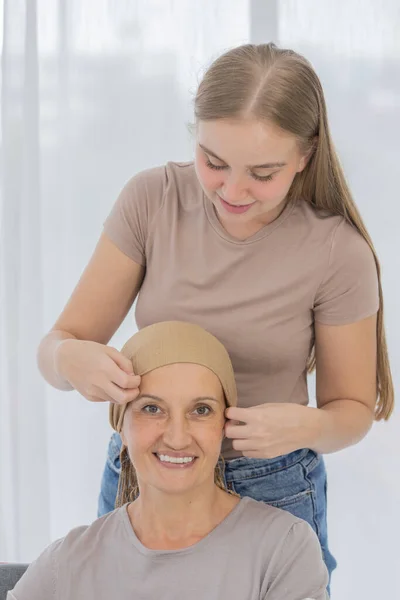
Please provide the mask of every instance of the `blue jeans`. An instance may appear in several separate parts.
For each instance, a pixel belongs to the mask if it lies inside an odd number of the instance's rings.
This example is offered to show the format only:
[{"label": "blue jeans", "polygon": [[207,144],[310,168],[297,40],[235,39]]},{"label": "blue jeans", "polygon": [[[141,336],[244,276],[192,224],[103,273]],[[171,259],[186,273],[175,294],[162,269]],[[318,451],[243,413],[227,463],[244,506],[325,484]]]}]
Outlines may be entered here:
[{"label": "blue jeans", "polygon": [[[306,521],[310,524],[318,536],[330,578],[337,564],[328,547],[327,524],[327,480],[325,466],[322,456],[309,449],[301,449],[286,455],[271,459],[252,459],[244,457],[226,461],[225,466],[225,481],[227,488],[243,496],[247,496],[285,510]],[[102,479],[98,510],[99,517],[114,509],[120,470],[120,457],[121,439],[118,433],[113,433],[109,444],[107,460]]]}]

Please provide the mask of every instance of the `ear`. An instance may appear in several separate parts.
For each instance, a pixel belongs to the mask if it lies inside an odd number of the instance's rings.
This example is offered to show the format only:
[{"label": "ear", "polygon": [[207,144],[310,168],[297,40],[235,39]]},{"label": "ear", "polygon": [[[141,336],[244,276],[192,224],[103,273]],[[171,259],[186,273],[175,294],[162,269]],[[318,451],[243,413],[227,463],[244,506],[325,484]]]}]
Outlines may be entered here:
[{"label": "ear", "polygon": [[302,172],[305,168],[313,155],[317,147],[318,143],[318,136],[315,136],[313,139],[309,149],[306,153],[301,156],[298,167],[297,172]]}]

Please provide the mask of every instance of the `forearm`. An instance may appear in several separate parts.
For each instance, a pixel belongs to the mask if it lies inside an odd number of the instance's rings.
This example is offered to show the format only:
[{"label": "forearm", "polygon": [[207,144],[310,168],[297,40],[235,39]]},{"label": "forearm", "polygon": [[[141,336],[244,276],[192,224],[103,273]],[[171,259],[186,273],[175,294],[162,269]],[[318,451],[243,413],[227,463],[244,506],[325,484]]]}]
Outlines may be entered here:
[{"label": "forearm", "polygon": [[310,418],[314,421],[313,433],[311,443],[306,446],[317,452],[323,454],[333,453],[355,444],[364,438],[372,426],[374,420],[374,416],[369,408],[360,402],[346,399],[339,399],[330,402],[323,407],[315,409],[311,408]]},{"label": "forearm", "polygon": [[40,371],[45,380],[51,385],[57,389],[65,391],[69,391],[74,388],[57,373],[56,364],[56,354],[60,345],[64,340],[71,339],[77,339],[73,335],[61,330],[56,331],[52,331],[44,337],[39,346],[37,353],[37,363]]}]

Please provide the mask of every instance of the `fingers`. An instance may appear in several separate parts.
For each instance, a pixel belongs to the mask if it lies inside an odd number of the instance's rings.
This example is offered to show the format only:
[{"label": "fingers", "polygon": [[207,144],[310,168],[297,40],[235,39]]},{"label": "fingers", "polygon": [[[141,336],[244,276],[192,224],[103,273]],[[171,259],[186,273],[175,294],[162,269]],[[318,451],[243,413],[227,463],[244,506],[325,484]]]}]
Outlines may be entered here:
[{"label": "fingers", "polygon": [[131,361],[115,349],[110,347],[111,357],[114,362],[115,369],[113,367],[110,374],[111,376],[111,381],[119,387],[123,389],[134,389],[139,387],[141,379],[139,375],[134,374]]},{"label": "fingers", "polygon": [[112,347],[108,347],[109,354],[113,360],[121,370],[130,375],[133,375],[133,368],[131,360],[129,359],[116,349]]},{"label": "fingers", "polygon": [[131,390],[129,389],[134,389],[139,387],[141,381],[141,377],[137,375],[132,374],[128,374],[120,369],[118,366],[115,366],[115,369],[112,369],[111,377],[111,381],[116,385],[122,389]]},{"label": "fingers", "polygon": [[233,449],[238,451],[245,452],[252,452],[257,451],[256,445],[253,440],[243,439],[235,439],[232,441],[232,445]]},{"label": "fingers", "polygon": [[105,394],[109,397],[111,402],[114,402],[123,405],[136,399],[140,392],[138,387],[131,389],[124,389],[120,387],[112,382],[107,382],[104,386],[104,390]]},{"label": "fingers", "polygon": [[249,427],[245,425],[236,425],[227,423],[225,426],[225,434],[227,438],[238,439],[242,439],[249,438],[251,433]]},{"label": "fingers", "polygon": [[107,394],[101,389],[99,388],[95,388],[92,393],[86,393],[85,396],[89,401],[94,402],[111,402],[115,403],[115,401]]},{"label": "fingers", "polygon": [[249,409],[245,408],[233,407],[228,407],[225,411],[225,415],[228,419],[232,420],[241,421],[246,421],[250,416]]}]

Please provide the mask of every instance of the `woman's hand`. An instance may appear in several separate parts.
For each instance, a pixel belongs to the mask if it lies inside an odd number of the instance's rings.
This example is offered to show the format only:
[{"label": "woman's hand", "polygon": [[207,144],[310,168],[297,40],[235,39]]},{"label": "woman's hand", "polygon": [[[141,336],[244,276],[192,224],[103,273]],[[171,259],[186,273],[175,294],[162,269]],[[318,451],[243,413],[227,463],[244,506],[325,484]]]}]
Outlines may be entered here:
[{"label": "woman's hand", "polygon": [[98,402],[108,401],[120,404],[125,404],[135,399],[139,395],[140,376],[134,375],[131,361],[114,348],[96,342],[73,339],[67,339],[60,342],[55,353],[55,368],[57,373],[89,401]]},{"label": "woman's hand", "polygon": [[[301,405],[286,403],[270,403],[248,408],[230,407],[226,409],[225,414],[228,420],[225,426],[225,437],[232,439],[233,449],[240,451],[248,458],[274,458],[302,448],[311,448],[314,440],[318,437],[319,425],[319,410]],[[243,425],[236,424],[239,420]]]}]

